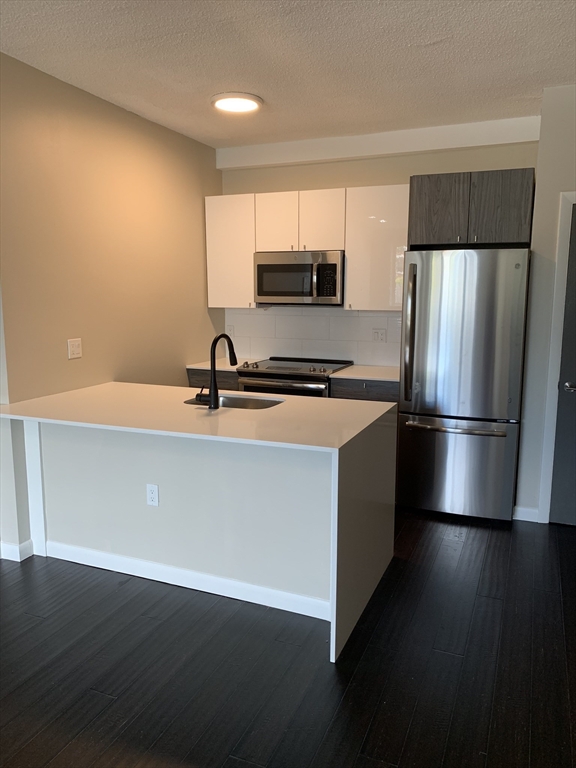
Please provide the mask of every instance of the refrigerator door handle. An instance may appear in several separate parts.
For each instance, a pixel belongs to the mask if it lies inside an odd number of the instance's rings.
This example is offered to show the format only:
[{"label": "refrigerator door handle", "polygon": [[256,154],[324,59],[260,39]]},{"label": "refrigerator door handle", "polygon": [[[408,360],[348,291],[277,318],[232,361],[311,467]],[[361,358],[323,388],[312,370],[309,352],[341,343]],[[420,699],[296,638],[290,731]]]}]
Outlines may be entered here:
[{"label": "refrigerator door handle", "polygon": [[417,265],[410,262],[408,272],[408,280],[406,302],[404,341],[403,361],[404,369],[404,401],[412,401],[414,354],[415,328],[416,294],[417,270]]},{"label": "refrigerator door handle", "polygon": [[420,429],[437,432],[479,436],[502,437],[506,437],[506,431],[498,430],[467,429],[448,427],[441,427],[424,424],[413,421],[406,421],[406,427]]}]

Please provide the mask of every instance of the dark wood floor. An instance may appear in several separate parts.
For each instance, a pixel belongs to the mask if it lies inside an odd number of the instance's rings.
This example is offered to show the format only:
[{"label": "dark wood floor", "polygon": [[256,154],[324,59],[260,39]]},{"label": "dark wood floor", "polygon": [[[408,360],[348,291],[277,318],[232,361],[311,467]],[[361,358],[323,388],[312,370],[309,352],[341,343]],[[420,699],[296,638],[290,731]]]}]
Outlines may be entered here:
[{"label": "dark wood floor", "polygon": [[329,663],[327,623],[233,600],[55,560],[34,557],[20,564],[1,561],[1,765],[7,768],[166,767],[184,765],[200,768],[387,768],[570,768],[576,747],[576,528],[515,522],[514,526],[465,519],[432,517],[405,512],[398,515],[396,556],[336,666]]}]

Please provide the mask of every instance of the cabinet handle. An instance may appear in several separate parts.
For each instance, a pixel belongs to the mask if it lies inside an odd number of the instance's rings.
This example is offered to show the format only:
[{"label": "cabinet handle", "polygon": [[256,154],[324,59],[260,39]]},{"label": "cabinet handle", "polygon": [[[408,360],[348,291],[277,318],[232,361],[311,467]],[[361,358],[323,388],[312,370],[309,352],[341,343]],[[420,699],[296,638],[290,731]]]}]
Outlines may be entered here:
[{"label": "cabinet handle", "polygon": [[364,381],[363,386],[363,388],[366,389],[366,384]]},{"label": "cabinet handle", "polygon": [[459,244],[461,237],[460,239],[460,235],[458,235],[457,237],[457,241]]},{"label": "cabinet handle", "polygon": [[476,234],[474,237],[474,242],[477,242],[478,241],[478,237]]},{"label": "cabinet handle", "polygon": [[350,303],[348,308],[351,309],[352,307],[352,306]]},{"label": "cabinet handle", "polygon": [[291,246],[291,250],[293,251],[294,250],[294,246],[292,244]]},{"label": "cabinet handle", "polygon": [[306,251],[307,249],[306,250],[306,246],[304,243],[303,248],[303,250]]}]

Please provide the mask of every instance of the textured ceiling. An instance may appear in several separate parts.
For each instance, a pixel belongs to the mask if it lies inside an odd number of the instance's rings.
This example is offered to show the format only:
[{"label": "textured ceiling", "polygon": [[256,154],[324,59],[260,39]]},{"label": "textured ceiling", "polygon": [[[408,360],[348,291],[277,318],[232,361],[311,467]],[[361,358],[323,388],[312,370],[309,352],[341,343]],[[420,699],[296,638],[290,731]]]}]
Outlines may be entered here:
[{"label": "textured ceiling", "polygon": [[[216,147],[368,133],[419,127],[462,123],[539,114],[542,87],[575,82],[575,3],[571,0],[1,0],[1,49],[6,53],[60,79],[161,124]],[[265,100],[265,106],[257,115],[224,115],[211,108],[210,96],[221,91],[255,92]]]}]

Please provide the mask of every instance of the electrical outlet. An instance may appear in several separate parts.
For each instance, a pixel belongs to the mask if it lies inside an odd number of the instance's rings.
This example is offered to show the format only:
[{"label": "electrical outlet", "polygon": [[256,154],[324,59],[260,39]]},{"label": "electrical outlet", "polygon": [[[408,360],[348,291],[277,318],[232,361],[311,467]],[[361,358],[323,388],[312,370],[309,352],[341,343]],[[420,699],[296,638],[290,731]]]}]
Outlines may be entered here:
[{"label": "electrical outlet", "polygon": [[386,330],[378,329],[373,329],[373,341],[376,342],[384,342],[384,344],[387,340],[387,334]]},{"label": "electrical outlet", "polygon": [[226,328],[226,333],[231,337],[235,336],[234,335],[234,325],[227,325]]},{"label": "electrical outlet", "polygon": [[75,339],[67,339],[68,351],[68,359],[74,359],[82,357],[82,343],[80,337]]},{"label": "electrical outlet", "polygon": [[158,485],[154,484],[147,484],[146,488],[147,496],[147,505],[152,506],[159,506],[159,490]]}]

